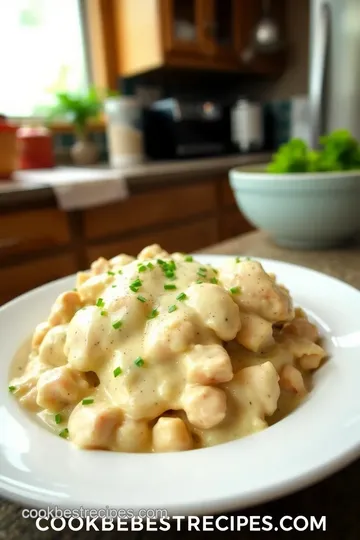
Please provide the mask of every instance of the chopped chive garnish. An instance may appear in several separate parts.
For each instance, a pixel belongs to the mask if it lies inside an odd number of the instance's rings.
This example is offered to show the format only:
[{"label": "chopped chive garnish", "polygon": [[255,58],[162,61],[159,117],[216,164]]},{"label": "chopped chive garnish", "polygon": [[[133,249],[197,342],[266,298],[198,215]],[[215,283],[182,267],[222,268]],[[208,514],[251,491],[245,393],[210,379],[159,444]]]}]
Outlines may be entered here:
[{"label": "chopped chive garnish", "polygon": [[150,261],[147,265],[147,266],[151,271],[154,267],[154,266]]},{"label": "chopped chive garnish", "polygon": [[122,370],[119,366],[115,368],[113,372],[113,374],[115,378],[119,376],[121,373],[122,375]]},{"label": "chopped chive garnish", "polygon": [[107,316],[108,314],[109,313],[105,310],[104,310],[100,312],[100,315],[103,316]]},{"label": "chopped chive garnish", "polygon": [[138,291],[142,284],[142,281],[140,279],[136,279],[135,281],[130,284],[130,289],[134,292],[138,292]]},{"label": "chopped chive garnish", "polygon": [[207,268],[203,267],[201,267],[200,266],[199,271],[207,273],[205,272],[207,272]]},{"label": "chopped chive garnish", "polygon": [[157,259],[157,263],[161,266],[163,266],[165,263],[166,262],[160,259]]},{"label": "chopped chive garnish", "polygon": [[155,310],[154,308],[148,316],[148,319],[152,319],[156,318],[159,314],[158,308],[157,310],[155,307]]},{"label": "chopped chive garnish", "polygon": [[68,428],[66,428],[62,430],[59,434],[60,437],[64,438],[68,438],[69,434],[69,432]]},{"label": "chopped chive garnish", "polygon": [[199,275],[201,277],[206,278],[206,270],[205,272],[201,269],[199,269],[197,273],[197,275]]},{"label": "chopped chive garnish", "polygon": [[187,295],[186,294],[182,292],[183,293],[181,293],[175,298],[179,301],[183,301],[187,299]]},{"label": "chopped chive garnish", "polygon": [[144,303],[146,302],[146,298],[142,297],[144,296],[138,295],[137,298],[140,302]]},{"label": "chopped chive garnish", "polygon": [[176,264],[174,260],[171,260],[168,266],[170,269],[175,270],[176,268]]},{"label": "chopped chive garnish", "polygon": [[62,422],[62,418],[61,414],[57,413],[59,414],[56,414],[54,420],[55,418],[55,423],[58,424],[60,424]]},{"label": "chopped chive garnish", "polygon": [[214,278],[211,278],[210,282],[213,284],[218,284],[218,279],[216,277],[212,277]]},{"label": "chopped chive garnish", "polygon": [[165,272],[165,276],[168,278],[174,278],[175,274],[173,270],[168,270]]},{"label": "chopped chive garnish", "polygon": [[92,398],[86,398],[82,400],[82,405],[89,405],[94,403],[94,399]]},{"label": "chopped chive garnish", "polygon": [[138,266],[138,271],[141,272],[145,272],[147,269],[148,268],[144,265],[142,264]]},{"label": "chopped chive garnish", "polygon": [[77,292],[77,288],[73,288],[73,291],[76,292]]},{"label": "chopped chive garnish", "polygon": [[16,388],[16,386],[9,386],[8,389],[11,393],[15,392]]},{"label": "chopped chive garnish", "polygon": [[123,273],[121,269],[119,271],[118,269],[118,274],[122,275],[121,274]]},{"label": "chopped chive garnish", "polygon": [[233,287],[231,288],[230,289],[230,293],[233,294],[239,294],[241,291],[240,287]]},{"label": "chopped chive garnish", "polygon": [[107,274],[111,276],[114,276],[115,274],[116,273],[112,271],[108,271]]},{"label": "chopped chive garnish", "polygon": [[144,360],[139,356],[134,362],[134,364],[138,367],[142,367],[144,364]]},{"label": "chopped chive garnish", "polygon": [[251,257],[246,257],[247,262],[248,261],[251,261],[252,260]]},{"label": "chopped chive garnish", "polygon": [[184,260],[186,261],[184,262],[193,262],[193,257],[189,255],[187,256],[186,256]]},{"label": "chopped chive garnish", "polygon": [[201,280],[198,280],[197,279],[196,284],[202,284],[205,283]]},{"label": "chopped chive garnish", "polygon": [[113,285],[110,287],[115,288],[117,287],[117,285]]},{"label": "chopped chive garnish", "polygon": [[165,284],[164,287],[165,290],[175,290],[177,288],[175,284]]},{"label": "chopped chive garnish", "polygon": [[168,312],[171,313],[177,310],[177,306],[175,304],[170,306],[169,305]]},{"label": "chopped chive garnish", "polygon": [[104,300],[102,298],[98,298],[97,303],[96,301],[96,306],[99,307],[104,307]]},{"label": "chopped chive garnish", "polygon": [[237,262],[235,263],[240,263],[241,260],[240,257],[236,257],[235,261]]},{"label": "chopped chive garnish", "polygon": [[121,328],[123,323],[121,320],[120,320],[116,321],[116,322],[112,324],[113,328],[116,329],[116,330]]},{"label": "chopped chive garnish", "polygon": [[219,272],[217,269],[213,268],[212,267],[213,272],[217,275]]}]

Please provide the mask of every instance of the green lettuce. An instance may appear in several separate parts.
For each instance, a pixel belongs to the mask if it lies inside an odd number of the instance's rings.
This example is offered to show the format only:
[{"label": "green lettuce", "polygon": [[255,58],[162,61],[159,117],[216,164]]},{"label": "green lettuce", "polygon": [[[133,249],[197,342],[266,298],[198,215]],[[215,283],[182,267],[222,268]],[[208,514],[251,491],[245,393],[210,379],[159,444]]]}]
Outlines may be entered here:
[{"label": "green lettuce", "polygon": [[337,130],[329,134],[320,138],[321,150],[312,150],[302,139],[293,139],[281,146],[276,153],[272,156],[272,160],[267,168],[267,172],[279,174],[290,173],[323,172],[353,170],[360,169],[360,146],[358,141],[346,130]]}]

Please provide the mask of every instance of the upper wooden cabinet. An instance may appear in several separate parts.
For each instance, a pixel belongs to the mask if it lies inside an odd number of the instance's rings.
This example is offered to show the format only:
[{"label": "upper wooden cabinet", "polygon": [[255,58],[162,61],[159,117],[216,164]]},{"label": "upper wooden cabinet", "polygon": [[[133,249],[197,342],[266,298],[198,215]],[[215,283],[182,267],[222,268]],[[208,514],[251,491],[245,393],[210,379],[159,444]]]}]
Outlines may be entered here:
[{"label": "upper wooden cabinet", "polygon": [[[123,76],[129,76],[166,66],[172,67],[210,69],[259,73],[278,74],[282,72],[284,65],[284,53],[273,55],[258,55],[247,65],[242,60],[242,53],[249,43],[255,26],[262,14],[262,0],[118,0],[114,2],[118,68],[118,73]],[[273,0],[273,14],[277,19],[281,27],[284,27],[285,11],[285,0]]]}]

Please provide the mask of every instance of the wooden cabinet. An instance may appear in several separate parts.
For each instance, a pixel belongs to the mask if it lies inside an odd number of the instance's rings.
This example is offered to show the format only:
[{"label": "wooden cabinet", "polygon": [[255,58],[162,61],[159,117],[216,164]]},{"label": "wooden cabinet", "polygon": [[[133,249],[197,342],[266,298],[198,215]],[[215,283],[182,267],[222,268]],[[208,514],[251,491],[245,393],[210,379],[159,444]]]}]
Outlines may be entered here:
[{"label": "wooden cabinet", "polygon": [[[256,55],[248,65],[242,61],[242,52],[249,45],[255,26],[262,14],[262,0],[118,0],[115,4],[116,37],[118,54],[118,70],[122,76],[130,76],[162,67],[178,67],[275,74],[280,74],[284,66],[284,54],[268,55]],[[274,16],[283,28],[285,17],[285,0],[272,0]]]},{"label": "wooden cabinet", "polygon": [[43,284],[76,272],[77,268],[72,255],[58,255],[50,257],[43,257],[9,266],[4,267],[0,267],[0,305],[5,302],[9,301],[17,296]]},{"label": "wooden cabinet", "polygon": [[159,229],[153,232],[140,231],[138,235],[130,239],[124,238],[114,242],[101,242],[88,248],[88,260],[92,261],[101,256],[110,258],[120,253],[126,253],[135,256],[140,252],[142,248],[153,243],[157,243],[170,252],[192,252],[213,244],[218,241],[218,222],[216,217],[210,217],[187,224],[186,223],[167,228]]},{"label": "wooden cabinet", "polygon": [[5,302],[37,286],[86,268],[99,256],[110,258],[120,253],[135,255],[146,245],[158,243],[170,252],[178,251],[194,252],[233,236],[247,232],[253,228],[238,210],[225,173],[195,180],[182,179],[177,182],[153,186],[120,202],[86,210],[67,214],[54,208],[8,212],[0,216],[0,305]]}]

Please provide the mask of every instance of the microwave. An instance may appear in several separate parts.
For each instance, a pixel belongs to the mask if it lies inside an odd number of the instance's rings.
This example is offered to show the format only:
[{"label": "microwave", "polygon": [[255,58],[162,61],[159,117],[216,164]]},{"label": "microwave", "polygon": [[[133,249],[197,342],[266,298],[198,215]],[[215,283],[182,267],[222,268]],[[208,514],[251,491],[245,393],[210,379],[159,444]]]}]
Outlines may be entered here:
[{"label": "microwave", "polygon": [[144,114],[144,129],[145,151],[150,159],[173,159],[190,158],[222,155],[228,153],[231,148],[230,112],[228,108],[212,101],[187,101],[175,98],[169,98],[154,102]]}]

